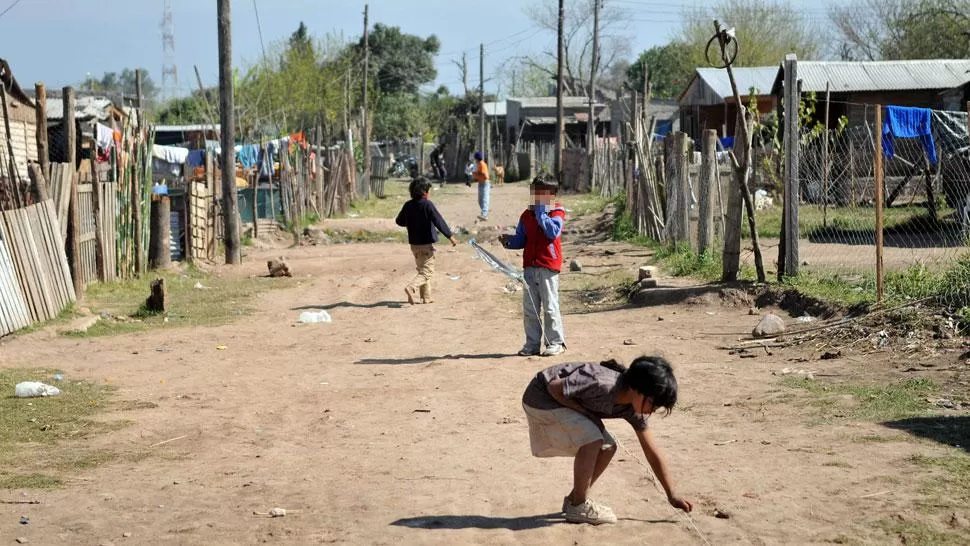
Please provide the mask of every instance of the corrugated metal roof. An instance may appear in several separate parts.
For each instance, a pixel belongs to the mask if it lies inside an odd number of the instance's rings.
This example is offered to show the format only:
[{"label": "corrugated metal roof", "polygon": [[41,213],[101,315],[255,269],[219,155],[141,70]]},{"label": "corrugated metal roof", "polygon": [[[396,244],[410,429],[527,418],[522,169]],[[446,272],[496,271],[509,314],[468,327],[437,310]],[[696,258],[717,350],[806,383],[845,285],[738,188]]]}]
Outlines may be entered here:
[{"label": "corrugated metal roof", "polygon": [[[556,108],[556,97],[526,97],[524,98],[510,98],[509,101],[514,101],[519,102],[522,108]],[[588,107],[589,101],[586,97],[563,97],[563,104],[564,108]],[[594,105],[598,107],[604,106],[598,102]]]},{"label": "corrugated metal roof", "polygon": [[[916,90],[939,90],[959,87],[970,80],[970,60],[933,59],[929,60],[880,61],[862,62],[838,62],[798,61],[797,77],[802,80],[802,92],[824,92],[828,82],[832,92],[889,91]],[[776,72],[775,90],[779,90],[784,76],[784,70],[779,68]]]},{"label": "corrugated metal roof", "polygon": [[[696,75],[680,99],[681,104],[704,105],[719,104],[729,97],[734,97],[727,71],[723,69],[709,68],[696,68]],[[742,67],[733,69],[735,79],[739,93],[743,96],[749,95],[752,88],[756,89],[759,95],[769,95],[778,73],[778,67]]]},{"label": "corrugated metal roof", "polygon": [[169,133],[198,132],[218,132],[220,127],[219,124],[214,125],[208,124],[197,124],[193,125],[155,125],[154,128],[156,133],[162,132]]},{"label": "corrugated metal roof", "polygon": [[[109,118],[108,112],[113,103],[111,100],[103,97],[77,97],[75,104],[75,113],[76,119],[84,121],[92,119],[103,121]],[[59,120],[63,118],[63,98],[48,98],[46,104],[47,120]]]},{"label": "corrugated metal roof", "polygon": [[505,117],[507,114],[507,105],[506,101],[502,101],[498,102],[484,102],[485,113],[487,116],[496,117]]}]

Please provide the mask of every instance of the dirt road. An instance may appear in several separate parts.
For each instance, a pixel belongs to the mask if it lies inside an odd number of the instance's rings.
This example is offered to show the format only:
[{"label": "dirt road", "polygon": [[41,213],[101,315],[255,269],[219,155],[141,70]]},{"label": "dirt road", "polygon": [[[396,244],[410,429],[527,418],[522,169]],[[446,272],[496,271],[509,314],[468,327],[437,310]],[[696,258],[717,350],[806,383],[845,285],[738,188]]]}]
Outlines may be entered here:
[{"label": "dirt road", "polygon": [[[565,317],[569,353],[553,359],[515,357],[523,339],[518,296],[505,293],[506,278],[487,269],[466,244],[452,252],[440,246],[435,305],[401,304],[413,263],[405,244],[381,243],[308,247],[282,251],[297,276],[292,287],[258,296],[258,311],[227,326],[150,332],[122,337],[73,339],[38,332],[0,345],[0,367],[56,366],[72,377],[106,380],[118,387],[117,398],[153,406],[109,415],[133,423],[94,442],[121,455],[118,461],[81,473],[63,490],[28,492],[44,504],[29,507],[30,526],[18,525],[22,506],[0,505],[0,543],[25,535],[32,544],[669,544],[745,544],[820,543],[846,537],[879,544],[887,538],[880,523],[897,514],[912,519],[921,485],[900,462],[917,453],[941,453],[945,448],[872,423],[848,421],[822,427],[810,426],[812,405],[790,403],[794,395],[771,373],[791,365],[782,355],[743,359],[713,348],[753,327],[746,307],[723,306],[716,298],[671,306],[570,314]],[[621,517],[617,526],[569,526],[556,512],[569,487],[571,460],[531,458],[520,396],[529,379],[541,368],[565,360],[629,359],[644,352],[663,354],[674,362],[681,387],[680,407],[669,417],[651,420],[682,494],[696,503],[692,522],[672,511],[653,485],[632,431],[621,420],[609,425],[623,446],[593,494]],[[643,250],[567,245],[569,256],[580,256],[589,271],[614,265],[632,273]],[[459,186],[441,193],[440,207],[452,224],[474,225],[474,193]],[[522,186],[495,191],[493,223],[512,225],[526,197]],[[253,252],[245,264],[225,275],[263,274],[266,258],[280,251]],[[303,309],[327,309],[333,318],[332,324],[296,325]],[[291,512],[284,518],[254,516],[276,506]],[[811,362],[813,369],[835,370],[853,363]],[[22,498],[19,491],[0,491],[0,497]],[[731,515],[730,520],[713,517],[715,507]],[[147,446],[185,436],[152,449]]]}]

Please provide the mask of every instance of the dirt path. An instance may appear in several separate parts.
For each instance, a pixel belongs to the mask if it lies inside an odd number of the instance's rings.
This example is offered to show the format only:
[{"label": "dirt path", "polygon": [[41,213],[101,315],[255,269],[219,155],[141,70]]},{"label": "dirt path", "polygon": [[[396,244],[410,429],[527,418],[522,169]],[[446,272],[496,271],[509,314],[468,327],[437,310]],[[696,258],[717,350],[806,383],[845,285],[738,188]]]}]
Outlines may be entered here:
[{"label": "dirt path", "polygon": [[[810,408],[782,403],[790,393],[771,372],[793,365],[780,356],[741,360],[713,348],[752,327],[746,308],[694,304],[573,314],[564,317],[570,352],[557,360],[513,357],[523,340],[518,296],[505,294],[506,279],[486,269],[467,245],[439,254],[435,305],[402,306],[403,286],[414,265],[402,243],[325,245],[283,251],[301,284],[259,296],[259,311],[227,326],[78,340],[35,333],[0,345],[0,366],[56,365],[69,376],[109,381],[120,388],[116,397],[158,405],[117,415],[134,423],[97,442],[123,454],[146,453],[82,473],[67,489],[29,493],[44,503],[29,507],[30,526],[17,525],[20,506],[0,505],[0,543],[26,535],[32,544],[514,544],[749,544],[818,543],[846,536],[879,543],[883,537],[876,523],[898,513],[911,517],[920,486],[897,463],[915,453],[934,453],[941,449],[876,424],[853,422],[824,427],[808,426]],[[631,430],[620,421],[610,425],[623,447],[594,493],[622,518],[618,525],[597,528],[564,524],[555,512],[569,488],[571,460],[531,458],[520,399],[523,388],[538,370],[559,360],[629,359],[643,352],[659,352],[675,362],[681,386],[681,407],[668,418],[651,420],[683,494],[695,501],[694,527],[669,508],[652,484]],[[447,188],[440,207],[451,223],[471,225],[476,212],[472,190]],[[494,223],[512,225],[526,197],[522,186],[496,190]],[[631,272],[638,259],[570,245],[590,268],[616,266]],[[302,308],[327,308],[333,324],[295,325]],[[280,252],[255,252],[233,275],[263,274],[265,258]],[[276,520],[252,515],[278,506],[298,512]],[[731,514],[731,520],[712,517],[715,506]],[[885,441],[859,441],[876,434]],[[0,500],[20,494],[0,491]],[[147,446],[185,436],[155,448]]]}]

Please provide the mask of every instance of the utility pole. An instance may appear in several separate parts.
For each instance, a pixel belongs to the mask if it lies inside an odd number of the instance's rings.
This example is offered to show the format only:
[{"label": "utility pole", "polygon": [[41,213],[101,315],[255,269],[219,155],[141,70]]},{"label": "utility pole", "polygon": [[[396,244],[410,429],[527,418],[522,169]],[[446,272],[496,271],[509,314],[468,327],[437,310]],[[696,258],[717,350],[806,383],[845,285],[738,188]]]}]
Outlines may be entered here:
[{"label": "utility pole", "polygon": [[232,265],[241,263],[240,240],[237,205],[237,193],[235,183],[234,135],[235,132],[231,35],[231,0],[218,0],[218,40],[220,104],[221,144],[222,167],[221,176],[223,195],[223,216],[225,236],[224,242],[226,263]]},{"label": "utility pole", "polygon": [[559,0],[558,7],[558,38],[557,71],[557,91],[556,95],[557,115],[557,127],[556,131],[557,143],[555,156],[555,175],[561,185],[563,181],[563,151],[565,144],[564,109],[563,104],[564,82],[564,58],[565,54],[564,33],[564,16],[565,8],[564,4],[565,0]]},{"label": "utility pole", "polygon": [[370,140],[370,135],[368,123],[368,112],[367,103],[368,91],[369,59],[368,26],[369,5],[365,4],[364,17],[364,32],[363,36],[364,48],[364,72],[362,82],[362,128],[361,145],[363,146],[364,166],[363,171],[364,181],[368,190],[369,197],[371,163]]},{"label": "utility pole", "polygon": [[594,107],[596,95],[596,79],[599,66],[599,21],[600,11],[603,0],[594,0],[594,27],[592,55],[590,77],[589,106],[587,126],[587,164],[588,186],[591,191],[595,185],[595,156],[596,134],[595,112]]},{"label": "utility pole", "polygon": [[[484,154],[486,145],[485,128],[484,76],[484,46],[483,42],[480,46],[480,78],[479,95],[480,101],[479,124],[479,142],[478,151],[480,151]],[[491,158],[486,159],[491,160]]]}]

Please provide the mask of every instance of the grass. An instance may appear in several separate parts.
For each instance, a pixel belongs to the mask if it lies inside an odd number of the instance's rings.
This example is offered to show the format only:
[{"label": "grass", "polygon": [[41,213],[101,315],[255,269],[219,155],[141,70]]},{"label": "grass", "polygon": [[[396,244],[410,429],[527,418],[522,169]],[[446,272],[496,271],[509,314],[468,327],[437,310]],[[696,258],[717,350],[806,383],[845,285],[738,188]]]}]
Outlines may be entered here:
[{"label": "grass", "polygon": [[68,447],[59,444],[86,438],[124,426],[126,422],[103,422],[93,418],[108,408],[113,387],[105,384],[76,380],[54,381],[55,369],[8,369],[0,371],[0,392],[13,394],[15,385],[21,381],[34,380],[56,385],[63,392],[59,396],[43,398],[22,399],[6,396],[0,398],[0,489],[25,489],[58,487],[63,481],[62,474],[97,467],[117,458],[110,452],[74,445]]},{"label": "grass", "polygon": [[894,535],[899,543],[909,546],[962,546],[967,544],[968,539],[966,535],[953,532],[944,532],[937,529],[928,523],[915,521],[903,521],[895,519],[881,521],[881,526],[887,534]]},{"label": "grass", "polygon": [[[875,209],[871,207],[828,207],[827,216],[821,205],[804,204],[799,206],[798,216],[799,230],[802,237],[836,231],[875,232]],[[932,220],[928,217],[926,207],[921,205],[884,208],[884,229],[888,232],[911,229],[918,227],[922,229],[933,226]],[[783,230],[782,223],[782,207],[777,205],[767,209],[756,211],[755,216],[759,237],[779,239]],[[742,238],[750,239],[750,230],[745,216],[742,223]],[[940,207],[937,217],[943,217],[953,210]]]},{"label": "grass", "polygon": [[[385,198],[378,198],[372,194],[369,200],[360,199],[353,203],[347,213],[347,217],[374,218],[394,218],[406,200],[410,199],[408,188],[409,180],[388,179],[385,184]],[[433,190],[431,198],[435,198],[434,194],[438,190]]]},{"label": "grass", "polygon": [[954,452],[954,454],[934,457],[922,455],[916,455],[910,458],[910,462],[924,469],[940,471],[928,480],[925,492],[932,497],[949,500],[956,505],[965,505],[970,502],[970,455]]},{"label": "grass", "polygon": [[[292,279],[278,279],[207,275],[190,268],[184,273],[166,273],[149,276],[138,280],[114,283],[94,284],[88,288],[87,303],[94,313],[107,312],[116,318],[102,319],[86,332],[65,334],[75,337],[92,337],[130,333],[158,327],[213,326],[225,324],[252,311],[252,298],[265,290],[290,286]],[[163,315],[151,315],[144,310],[144,302],[150,291],[150,281],[158,277],[164,278],[166,282],[168,312]],[[204,288],[196,288],[197,283]]]},{"label": "grass", "polygon": [[328,229],[323,231],[331,238],[332,243],[358,243],[407,242],[407,231],[378,231],[358,230],[353,232],[342,230],[330,230]]},{"label": "grass", "polygon": [[77,309],[76,303],[72,302],[60,312],[55,319],[43,322],[32,323],[32,324],[15,332],[15,334],[24,335],[39,331],[50,326],[66,324],[79,316]]},{"label": "grass", "polygon": [[933,381],[926,379],[912,379],[904,382],[879,385],[833,384],[805,378],[785,378],[781,383],[787,387],[805,390],[816,396],[813,403],[819,410],[819,416],[822,423],[829,422],[838,418],[850,418],[858,420],[880,422],[897,420],[926,414],[932,407],[925,399],[939,388]]}]

